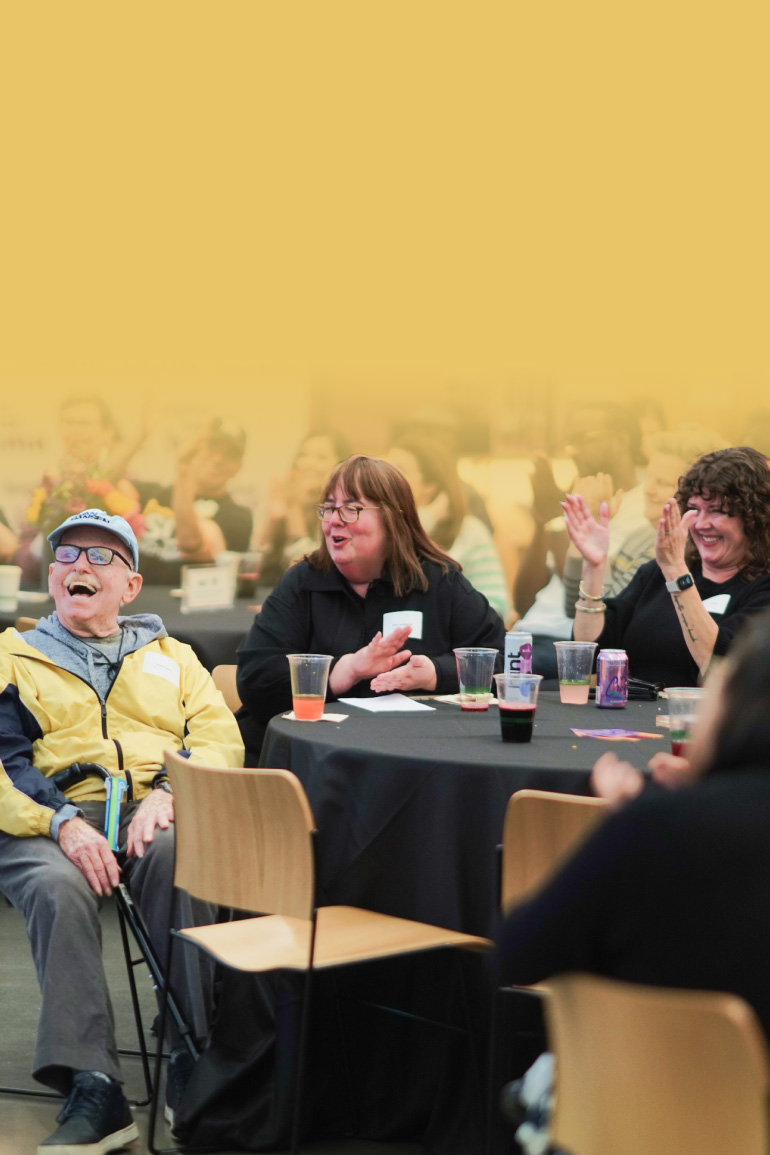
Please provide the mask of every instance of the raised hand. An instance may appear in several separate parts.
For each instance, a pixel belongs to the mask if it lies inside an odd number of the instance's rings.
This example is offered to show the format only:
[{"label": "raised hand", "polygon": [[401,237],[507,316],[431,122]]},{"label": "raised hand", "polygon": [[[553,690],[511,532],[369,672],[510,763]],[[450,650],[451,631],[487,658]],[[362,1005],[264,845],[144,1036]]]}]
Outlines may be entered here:
[{"label": "raised hand", "polygon": [[609,549],[609,527],[610,513],[607,501],[601,501],[598,509],[599,521],[594,518],[586,501],[580,494],[566,494],[565,499],[561,504],[564,514],[567,530],[571,541],[586,561],[596,567],[604,565]]},{"label": "raised hand", "polygon": [[696,510],[687,510],[682,517],[676,499],[670,499],[664,506],[657,528],[655,542],[655,554],[659,567],[669,581],[681,575],[686,571],[685,550],[689,534],[689,527],[697,518],[698,514]]},{"label": "raised hand", "polygon": [[416,689],[435,690],[437,683],[436,667],[430,658],[424,655],[413,655],[407,664],[401,666],[389,672],[381,674],[374,678],[371,683],[371,688],[377,692],[394,692],[399,691],[408,692]]},{"label": "raised hand", "polygon": [[589,475],[577,478],[572,485],[570,492],[574,495],[578,494],[586,500],[593,518],[598,519],[601,502],[607,502],[611,519],[617,513],[623,494],[623,489],[613,489],[613,481],[610,474],[600,472],[595,475]]},{"label": "raised hand", "polygon": [[541,526],[559,515],[559,509],[562,492],[555,480],[551,463],[548,457],[542,453],[533,455],[534,469],[531,475],[533,497],[532,515]]}]

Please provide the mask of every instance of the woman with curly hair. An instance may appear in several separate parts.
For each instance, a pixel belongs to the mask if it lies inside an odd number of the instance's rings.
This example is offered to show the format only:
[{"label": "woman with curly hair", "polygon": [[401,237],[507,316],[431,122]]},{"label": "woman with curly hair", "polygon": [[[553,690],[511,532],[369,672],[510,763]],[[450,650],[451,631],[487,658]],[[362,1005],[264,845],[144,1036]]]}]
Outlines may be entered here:
[{"label": "woman with curly hair", "polygon": [[701,679],[714,655],[724,655],[745,617],[770,604],[770,472],[766,458],[750,447],[721,449],[702,456],[680,480],[677,496],[665,504],[655,537],[655,559],[642,566],[622,594],[603,600],[602,578],[606,561],[609,514],[604,503],[597,523],[581,497],[568,494],[563,504],[569,536],[582,555],[583,563],[574,634],[576,640],[597,641],[600,648],[625,648],[632,676],[671,685],[694,685]]}]

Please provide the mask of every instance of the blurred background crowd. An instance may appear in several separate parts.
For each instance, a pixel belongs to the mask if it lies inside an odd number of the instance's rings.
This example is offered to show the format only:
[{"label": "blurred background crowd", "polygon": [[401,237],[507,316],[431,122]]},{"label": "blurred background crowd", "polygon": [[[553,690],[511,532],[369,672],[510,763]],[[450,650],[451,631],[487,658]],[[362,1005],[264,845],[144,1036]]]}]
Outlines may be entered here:
[{"label": "blurred background crowd", "polygon": [[731,445],[749,445],[770,456],[770,409],[736,405],[729,393],[699,395],[697,390],[613,390],[576,382],[521,381],[450,385],[425,391],[375,382],[327,388],[294,382],[284,386],[287,403],[264,409],[255,400],[195,399],[190,405],[132,391],[129,404],[94,388],[63,388],[55,402],[36,413],[21,392],[7,397],[0,440],[0,556],[23,566],[22,586],[37,589],[45,582],[45,533],[71,513],[95,505],[126,516],[139,534],[145,582],[177,585],[182,564],[211,562],[226,550],[246,555],[241,569],[259,574],[262,584],[273,585],[289,565],[318,544],[320,527],[315,508],[332,467],[355,451],[388,458],[410,481],[425,528],[509,624],[521,620],[538,637],[571,636],[562,578],[580,570],[570,553],[559,502],[566,490],[581,492],[594,509],[603,498],[611,501],[615,531],[612,582],[622,588],[623,549],[637,565],[651,557],[656,521],[689,464],[704,453]]}]

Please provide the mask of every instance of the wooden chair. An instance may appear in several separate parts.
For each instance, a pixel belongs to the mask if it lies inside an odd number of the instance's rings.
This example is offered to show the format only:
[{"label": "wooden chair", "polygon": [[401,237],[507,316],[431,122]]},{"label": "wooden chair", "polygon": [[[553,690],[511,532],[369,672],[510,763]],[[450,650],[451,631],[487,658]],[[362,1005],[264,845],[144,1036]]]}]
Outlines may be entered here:
[{"label": "wooden chair", "polygon": [[[241,911],[262,912],[261,917],[171,932],[167,970],[171,971],[170,952],[176,939],[196,945],[228,967],[255,973],[283,968],[305,972],[292,1124],[292,1151],[296,1151],[299,1137],[299,1112],[313,970],[453,946],[475,951],[491,950],[490,940],[343,905],[316,908],[315,885],[315,833],[313,816],[303,788],[296,777],[285,770],[217,769],[199,766],[167,750],[165,765],[174,791],[176,840],[175,885],[205,901]],[[159,1057],[150,1123],[150,1148],[153,1152],[158,1093]],[[164,1032],[167,1000],[163,999],[160,1039]]]},{"label": "wooden chair", "polygon": [[222,694],[228,708],[234,713],[241,707],[242,703],[238,694],[236,685],[237,665],[233,664],[217,665],[212,672],[212,678],[216,687]]},{"label": "wooden chair", "polygon": [[[605,800],[593,797],[525,789],[512,795],[507,805],[500,854],[500,905],[503,916],[542,885],[609,811]],[[489,1079],[487,1113],[487,1151],[492,1150],[494,1132],[502,1127],[497,1116],[497,1099],[502,1084],[511,1077],[509,1064],[514,1050],[513,1040],[503,1047],[500,1042],[499,1003],[503,990],[519,1002],[510,1006],[509,1015],[515,1015],[517,1026],[510,1029],[524,1067],[533,1060],[542,1046],[543,1034],[538,1009],[522,1002],[520,996],[543,998],[549,985],[540,983],[530,987],[505,987],[495,992],[490,1040]],[[519,1020],[527,1021],[527,1029],[522,1031]]]},{"label": "wooden chair", "polygon": [[17,632],[22,633],[35,629],[40,619],[30,617],[20,616],[15,621],[14,625]]},{"label": "wooden chair", "polygon": [[551,1143],[579,1155],[729,1155],[765,1155],[770,1148],[768,1113],[770,1074],[767,1043],[752,1009],[736,995],[655,988],[585,975],[565,975],[551,980],[546,1009],[551,1044],[556,1056],[556,1094]]},{"label": "wooden chair", "polygon": [[501,910],[504,915],[542,884],[576,848],[608,811],[606,801],[600,798],[526,789],[515,793],[509,801],[506,811],[501,852]]}]

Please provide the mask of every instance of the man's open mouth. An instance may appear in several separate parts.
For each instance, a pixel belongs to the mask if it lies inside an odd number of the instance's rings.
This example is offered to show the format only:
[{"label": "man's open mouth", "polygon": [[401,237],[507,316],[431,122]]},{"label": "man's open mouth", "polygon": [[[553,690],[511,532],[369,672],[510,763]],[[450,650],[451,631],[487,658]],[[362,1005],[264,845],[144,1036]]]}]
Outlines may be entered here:
[{"label": "man's open mouth", "polygon": [[98,591],[96,586],[86,581],[79,580],[70,583],[67,587],[67,591],[70,596],[82,596],[91,597]]}]

